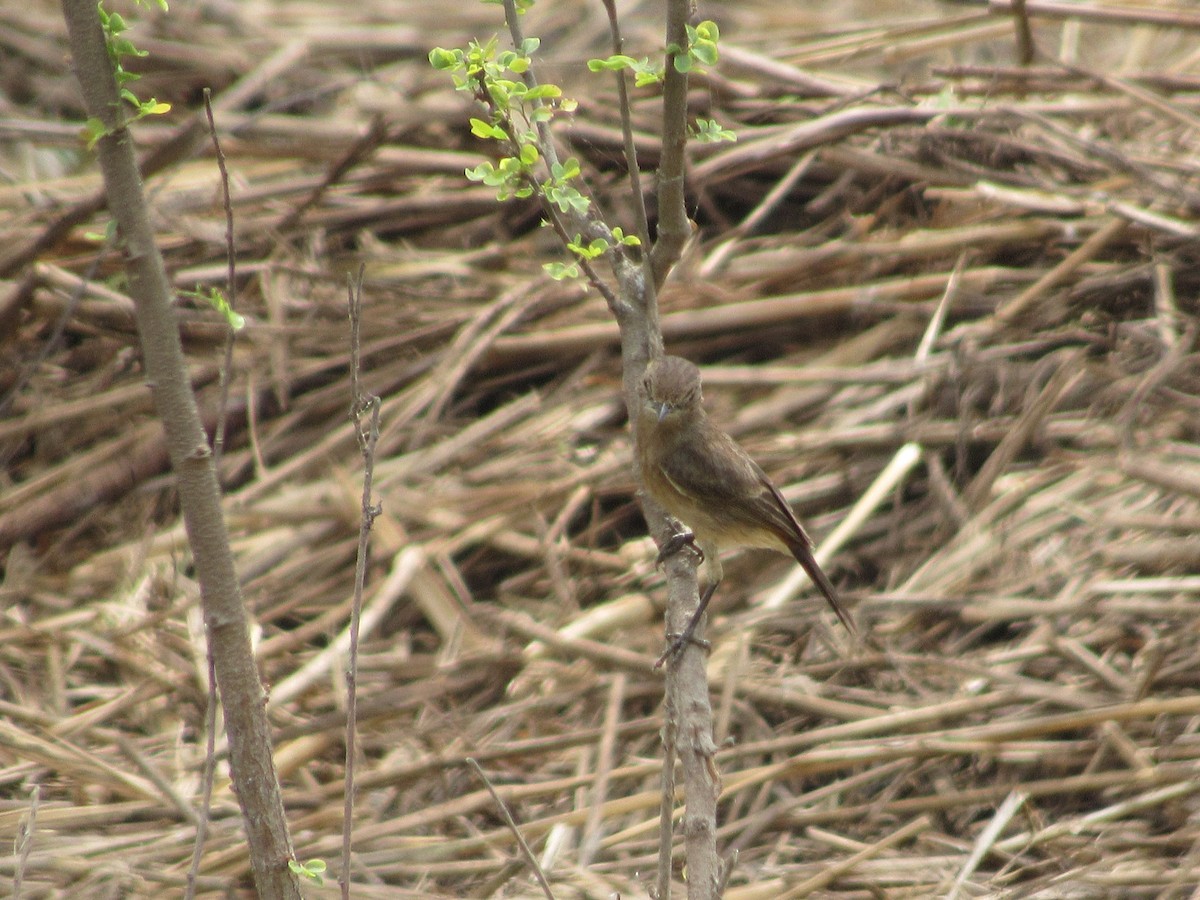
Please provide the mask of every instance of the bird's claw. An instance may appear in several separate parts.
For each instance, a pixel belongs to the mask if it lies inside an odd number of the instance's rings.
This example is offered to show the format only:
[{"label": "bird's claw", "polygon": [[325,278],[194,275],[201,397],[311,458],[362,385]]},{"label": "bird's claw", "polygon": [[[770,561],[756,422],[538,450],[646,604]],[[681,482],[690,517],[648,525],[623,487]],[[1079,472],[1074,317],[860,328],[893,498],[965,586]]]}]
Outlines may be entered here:
[{"label": "bird's claw", "polygon": [[704,563],[705,554],[696,543],[694,533],[686,530],[673,533],[669,539],[662,545],[656,559],[656,566],[661,566],[666,560],[686,547],[696,554],[699,563]]},{"label": "bird's claw", "polygon": [[707,652],[711,650],[711,642],[705,639],[696,637],[693,633],[694,629],[687,629],[682,633],[668,634],[668,646],[653,665],[655,669],[661,668],[668,660],[676,658],[688,644],[692,644]]}]

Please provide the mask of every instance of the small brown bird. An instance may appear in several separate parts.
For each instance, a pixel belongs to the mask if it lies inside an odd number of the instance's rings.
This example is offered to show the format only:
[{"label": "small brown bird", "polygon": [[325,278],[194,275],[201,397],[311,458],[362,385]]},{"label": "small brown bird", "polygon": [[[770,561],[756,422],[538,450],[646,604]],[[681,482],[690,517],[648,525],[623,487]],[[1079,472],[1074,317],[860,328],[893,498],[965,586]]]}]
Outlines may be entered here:
[{"label": "small brown bird", "polygon": [[710,422],[701,405],[701,377],[696,366],[681,357],[665,356],[650,362],[643,379],[644,399],[636,425],[636,439],[644,484],[651,497],[692,531],[692,536],[683,535],[664,546],[659,560],[693,541],[708,565],[708,581],[696,613],[668,653],[691,640],[695,629],[724,573],[718,554],[722,548],[747,547],[770,549],[791,554],[807,573],[848,630],[855,632],[853,621],[840,602],[833,586],[813,556],[811,541],[786,500],[764,472],[731,437]]}]

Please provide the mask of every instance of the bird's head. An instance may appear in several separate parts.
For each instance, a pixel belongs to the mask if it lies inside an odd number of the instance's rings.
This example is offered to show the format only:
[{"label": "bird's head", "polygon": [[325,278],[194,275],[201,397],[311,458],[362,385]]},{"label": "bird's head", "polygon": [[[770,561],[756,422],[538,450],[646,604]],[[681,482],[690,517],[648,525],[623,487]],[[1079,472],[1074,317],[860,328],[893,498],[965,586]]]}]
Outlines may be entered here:
[{"label": "bird's head", "polygon": [[644,412],[660,424],[675,419],[680,420],[699,411],[701,400],[701,380],[698,367],[681,357],[665,356],[652,361],[647,367],[643,380],[644,399]]}]

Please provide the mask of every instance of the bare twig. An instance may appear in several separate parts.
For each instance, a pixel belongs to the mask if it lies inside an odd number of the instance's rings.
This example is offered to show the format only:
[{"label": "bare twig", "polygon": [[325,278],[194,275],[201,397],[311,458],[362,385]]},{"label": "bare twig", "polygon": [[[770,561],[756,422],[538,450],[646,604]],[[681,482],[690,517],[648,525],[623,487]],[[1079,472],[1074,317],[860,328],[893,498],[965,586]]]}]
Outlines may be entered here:
[{"label": "bare twig", "polygon": [[345,739],[345,789],[344,793],[341,871],[339,877],[343,899],[350,898],[350,871],[354,812],[357,717],[358,646],[363,594],[372,526],[383,507],[372,502],[376,446],[378,442],[381,401],[378,396],[366,392],[362,385],[361,318],[364,267],[360,267],[348,290],[350,334],[351,416],[364,464],[360,522],[346,670],[347,701]]},{"label": "bare twig", "polygon": [[186,900],[192,900],[196,892],[200,867],[209,829],[214,779],[217,761],[216,740],[218,698],[214,664],[211,650],[206,645],[205,656],[207,666],[205,718],[205,751],[201,777],[199,815],[194,842],[191,862],[187,873],[185,895]]},{"label": "bare twig", "polygon": [[469,757],[465,760],[475,771],[484,784],[504,819],[509,830],[514,837],[527,864],[542,890],[544,896],[550,900],[554,900],[554,895],[546,878],[545,874],[542,870],[509,810],[478,763],[474,758]]},{"label": "bare twig", "polygon": [[[225,233],[227,272],[226,279],[226,299],[231,310],[236,310],[236,258],[234,238],[234,220],[229,187],[229,180],[225,157],[217,133],[211,99],[211,91],[206,87],[203,93],[205,111],[219,171],[225,220]],[[233,349],[236,336],[235,330],[228,321],[219,381],[219,397],[213,446],[214,465],[218,473],[224,448],[229,388],[232,367]]]}]

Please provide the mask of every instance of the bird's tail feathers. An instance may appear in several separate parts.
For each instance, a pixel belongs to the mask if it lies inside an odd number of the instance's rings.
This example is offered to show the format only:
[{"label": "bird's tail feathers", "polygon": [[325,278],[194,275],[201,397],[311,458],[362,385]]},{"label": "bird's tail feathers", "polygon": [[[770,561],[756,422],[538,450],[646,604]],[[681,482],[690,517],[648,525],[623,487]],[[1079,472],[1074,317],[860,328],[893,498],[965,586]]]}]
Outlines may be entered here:
[{"label": "bird's tail feathers", "polygon": [[857,635],[857,629],[849,612],[842,604],[832,584],[815,559],[810,545],[800,541],[788,541],[788,548],[796,560],[802,567],[825,598],[842,623],[852,635]]}]

